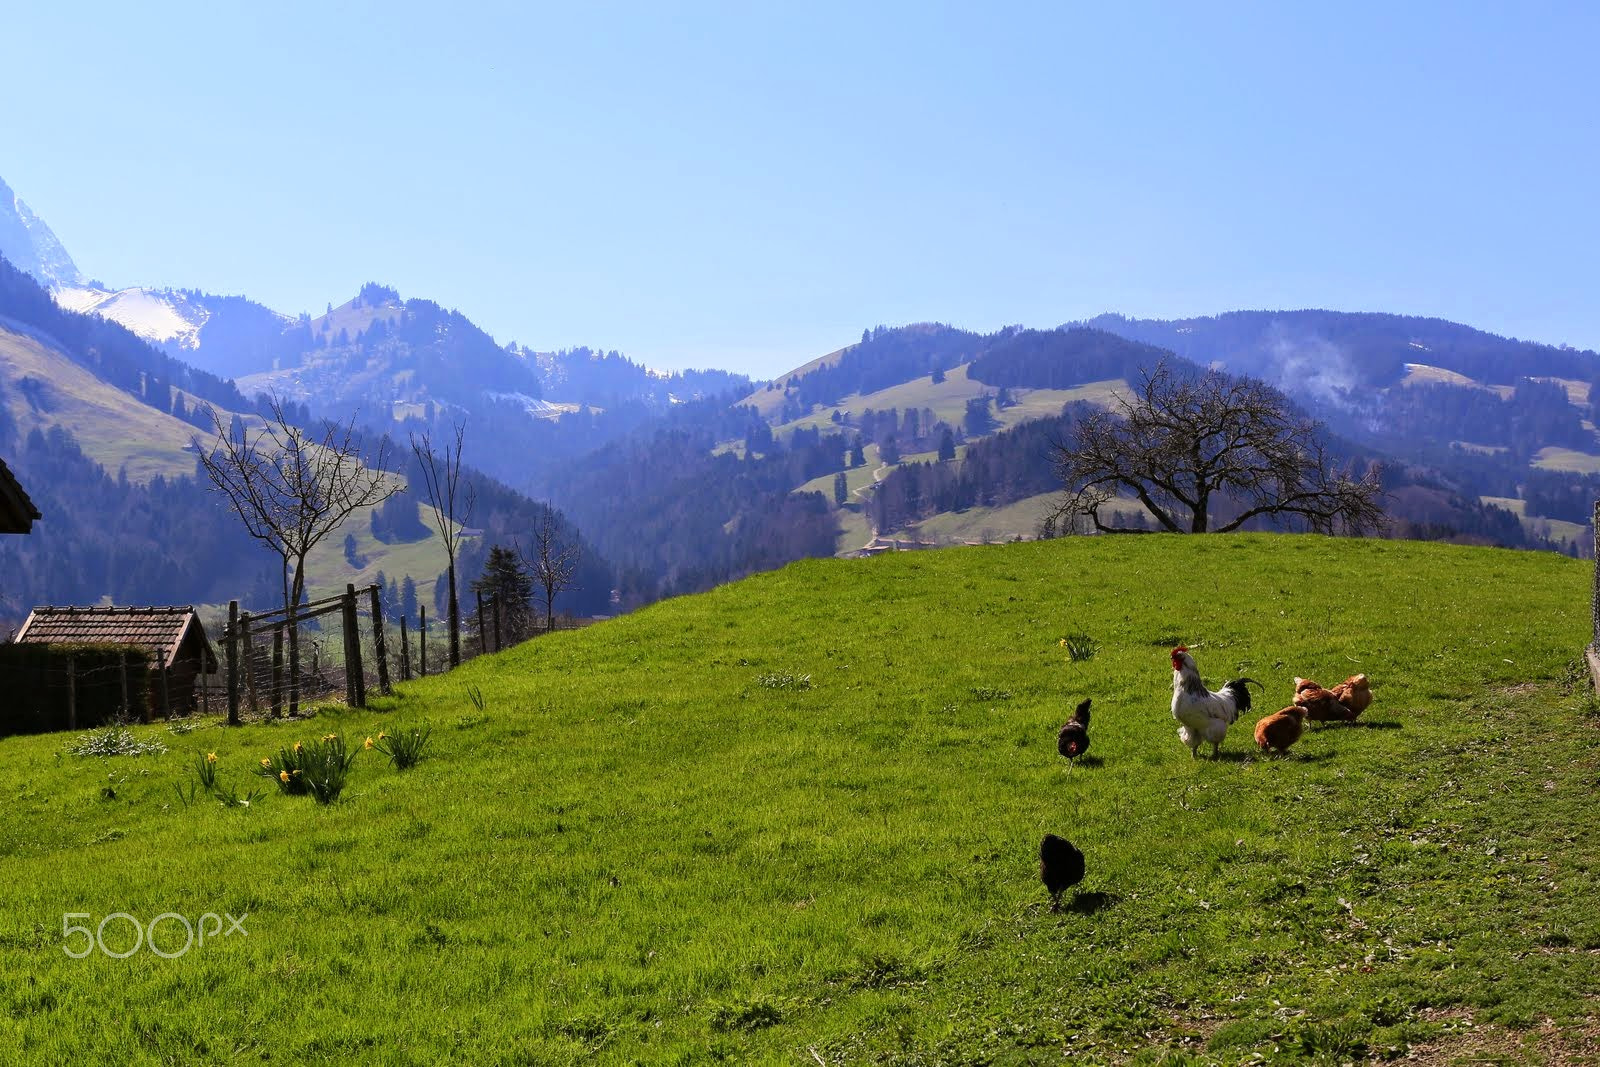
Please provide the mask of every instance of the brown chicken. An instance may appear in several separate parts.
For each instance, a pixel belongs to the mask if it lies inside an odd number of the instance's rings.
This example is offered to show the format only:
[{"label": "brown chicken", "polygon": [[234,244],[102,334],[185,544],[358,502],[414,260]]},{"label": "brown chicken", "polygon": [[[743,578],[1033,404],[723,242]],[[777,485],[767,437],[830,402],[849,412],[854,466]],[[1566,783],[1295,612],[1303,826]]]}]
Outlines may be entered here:
[{"label": "brown chicken", "polygon": [[1256,724],[1255,739],[1263,751],[1274,750],[1282,754],[1303,735],[1306,713],[1306,708],[1294,704],[1263,718]]},{"label": "brown chicken", "polygon": [[1350,721],[1354,717],[1333,692],[1325,689],[1310,679],[1295,677],[1294,704],[1304,709],[1308,718],[1313,721]]},{"label": "brown chicken", "polygon": [[1343,682],[1333,687],[1331,692],[1348,712],[1348,720],[1352,721],[1370,706],[1373,699],[1368,679],[1365,674],[1358,674],[1348,678]]}]

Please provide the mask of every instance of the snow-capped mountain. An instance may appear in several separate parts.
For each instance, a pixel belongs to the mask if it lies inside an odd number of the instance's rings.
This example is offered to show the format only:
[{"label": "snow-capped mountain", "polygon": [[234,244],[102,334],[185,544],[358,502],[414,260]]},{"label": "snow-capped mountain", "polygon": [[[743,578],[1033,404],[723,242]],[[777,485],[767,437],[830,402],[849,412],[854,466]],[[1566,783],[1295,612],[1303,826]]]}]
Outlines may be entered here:
[{"label": "snow-capped mountain", "polygon": [[50,228],[29,209],[0,177],[0,254],[48,287],[84,285],[85,279]]},{"label": "snow-capped mountain", "polygon": [[125,326],[137,335],[164,347],[193,351],[199,348],[201,329],[211,317],[211,311],[199,300],[177,291],[136,287],[113,291],[90,287],[70,286],[51,286],[57,304],[68,310],[98,314]]}]

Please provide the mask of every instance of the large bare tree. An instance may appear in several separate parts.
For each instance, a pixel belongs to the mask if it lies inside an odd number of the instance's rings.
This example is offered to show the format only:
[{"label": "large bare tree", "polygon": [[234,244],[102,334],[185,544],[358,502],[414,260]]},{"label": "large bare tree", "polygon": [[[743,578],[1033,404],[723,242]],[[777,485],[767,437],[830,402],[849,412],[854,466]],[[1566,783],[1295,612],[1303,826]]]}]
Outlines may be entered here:
[{"label": "large bare tree", "polygon": [[[1107,533],[1146,532],[1121,517],[1129,496],[1138,500],[1164,531],[1197,533],[1231,531],[1260,516],[1298,521],[1314,531],[1358,533],[1382,524],[1381,489],[1373,476],[1357,478],[1330,457],[1317,423],[1294,417],[1284,396],[1257,379],[1231,377],[1214,371],[1195,376],[1179,375],[1163,363],[1144,373],[1132,393],[1119,394],[1112,411],[1098,412],[1079,422],[1071,440],[1055,443],[1055,465],[1068,492],[1045,524],[1045,533],[1092,531]],[[1228,517],[1213,528],[1213,515],[1221,509]]]},{"label": "large bare tree", "polygon": [[581,557],[580,546],[564,540],[554,512],[547,507],[541,520],[534,529],[527,561],[533,582],[545,611],[545,629],[547,633],[553,630],[554,624],[553,606],[558,594],[575,587],[576,570]]},{"label": "large bare tree", "polygon": [[453,430],[453,443],[445,443],[442,456],[434,449],[429,432],[413,433],[409,440],[422,473],[428,502],[447,555],[449,661],[452,668],[460,665],[460,620],[457,589],[456,565],[462,525],[469,520],[475,501],[475,488],[461,483],[462,455],[465,425],[457,422]]},{"label": "large bare tree", "polygon": [[215,432],[211,442],[194,441],[204,470],[217,490],[222,492],[250,535],[279,556],[289,644],[290,714],[298,713],[299,679],[299,637],[296,613],[306,588],[306,558],[357,509],[377,505],[399,490],[399,482],[383,470],[387,457],[387,442],[381,443],[369,462],[363,460],[354,415],[346,424],[324,421],[320,435],[293,424],[277,396],[269,398],[266,413],[260,421],[240,419],[231,432],[214,409],[209,409]]}]

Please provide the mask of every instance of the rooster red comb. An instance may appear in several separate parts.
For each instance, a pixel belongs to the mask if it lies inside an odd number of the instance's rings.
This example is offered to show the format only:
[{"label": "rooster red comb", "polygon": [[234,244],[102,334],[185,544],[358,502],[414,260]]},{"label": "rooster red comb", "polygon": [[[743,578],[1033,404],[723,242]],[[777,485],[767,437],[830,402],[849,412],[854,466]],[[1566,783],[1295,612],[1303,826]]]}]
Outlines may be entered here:
[{"label": "rooster red comb", "polygon": [[1180,645],[1173,648],[1172,653],[1175,655],[1179,653],[1186,653],[1189,651],[1187,647],[1182,645]]}]

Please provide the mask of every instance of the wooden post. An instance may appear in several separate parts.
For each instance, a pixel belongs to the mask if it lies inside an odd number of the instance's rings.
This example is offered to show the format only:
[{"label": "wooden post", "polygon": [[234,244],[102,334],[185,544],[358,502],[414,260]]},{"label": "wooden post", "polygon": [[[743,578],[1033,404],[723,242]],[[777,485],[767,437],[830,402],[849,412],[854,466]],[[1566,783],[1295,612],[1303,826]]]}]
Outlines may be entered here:
[{"label": "wooden post", "polygon": [[73,730],[77,729],[76,702],[76,682],[75,657],[69,656],[67,660],[68,702],[68,729]]},{"label": "wooden post", "polygon": [[347,583],[345,603],[347,655],[347,674],[350,686],[350,706],[361,708],[366,707],[365,688],[358,623],[358,611],[356,593],[353,583]]},{"label": "wooden post", "polygon": [[480,655],[488,654],[487,639],[488,629],[486,623],[483,597],[481,590],[475,590],[480,646]]},{"label": "wooden post", "polygon": [[260,715],[257,690],[254,678],[254,668],[255,664],[249,612],[244,612],[239,615],[239,623],[244,661],[244,676],[250,712],[254,718]]},{"label": "wooden post", "polygon": [[270,704],[272,713],[275,718],[281,717],[282,711],[283,679],[283,649],[284,635],[282,626],[275,626],[273,632],[272,673],[272,688]]},{"label": "wooden post", "polygon": [[346,702],[349,707],[357,707],[357,696],[353,669],[355,653],[352,647],[352,637],[355,627],[353,618],[354,610],[354,598],[353,585],[349,585],[345,596],[341,599],[340,610],[343,634],[343,647],[346,678]]},{"label": "wooden post", "polygon": [[126,651],[119,653],[122,706],[122,716],[130,719],[131,713],[127,659]]},{"label": "wooden post", "polygon": [[[164,719],[170,719],[172,715],[169,691],[168,668],[164,660],[160,663],[159,670],[160,692],[161,711]],[[149,702],[146,700],[142,717],[142,721],[149,722]]]},{"label": "wooden post", "polygon": [[1600,500],[1596,500],[1591,516],[1594,532],[1595,564],[1591,609],[1592,613],[1593,630],[1591,647],[1600,650]]},{"label": "wooden post", "polygon": [[401,681],[409,681],[411,676],[410,669],[409,640],[407,630],[407,619],[403,614],[400,618],[400,659],[399,664]]},{"label": "wooden post", "polygon": [[229,619],[224,637],[226,645],[226,674],[228,717],[228,725],[240,726],[238,679],[238,663],[236,639],[238,623],[238,602],[234,600],[229,602]]},{"label": "wooden post", "polygon": [[426,654],[427,632],[425,606],[419,605],[419,643],[420,665],[420,676],[424,678],[428,675]]},{"label": "wooden post", "polygon": [[391,690],[387,658],[379,587],[375,584],[369,588],[377,667],[377,672],[380,691],[383,695],[389,695]]},{"label": "wooden post", "polygon": [[207,663],[209,648],[202,648],[200,667],[201,700],[202,715],[209,716],[209,695]]},{"label": "wooden post", "polygon": [[491,612],[493,620],[495,639],[495,652],[500,652],[503,648],[501,620],[501,596],[497,593],[491,597]]}]

